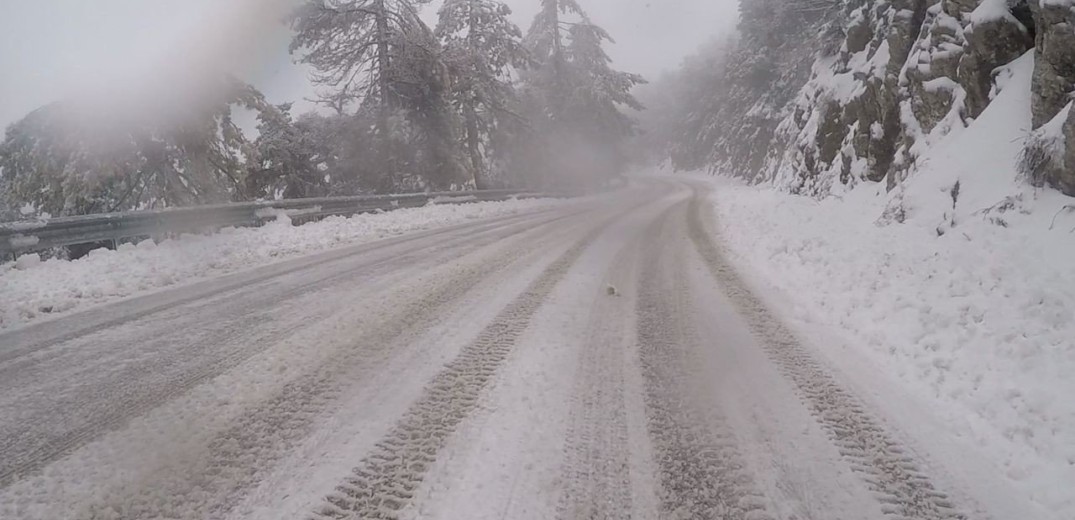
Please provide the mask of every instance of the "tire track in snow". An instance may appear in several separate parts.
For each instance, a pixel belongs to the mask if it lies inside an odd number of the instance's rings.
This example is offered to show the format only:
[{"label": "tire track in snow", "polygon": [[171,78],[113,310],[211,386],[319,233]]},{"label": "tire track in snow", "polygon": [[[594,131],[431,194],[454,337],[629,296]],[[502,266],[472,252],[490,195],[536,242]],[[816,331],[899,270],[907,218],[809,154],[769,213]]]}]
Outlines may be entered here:
[{"label": "tire track in snow", "polygon": [[[564,477],[565,483],[558,510],[560,520],[596,520],[631,519],[633,511],[625,387],[626,383],[625,365],[633,337],[629,339],[633,325],[631,318],[634,298],[620,292],[616,295],[599,294],[594,302],[597,308],[590,319],[592,331],[579,348],[578,377],[573,391],[565,458]],[[637,237],[615,258],[611,271],[610,282],[622,292],[633,280],[634,262],[639,254],[640,245]]]},{"label": "tire track in snow", "polygon": [[607,220],[575,244],[544,270],[532,284],[497,316],[460,355],[430,382],[421,398],[412,406],[395,427],[353,471],[314,513],[315,517],[334,519],[396,519],[414,496],[415,491],[438,454],[458,425],[476,408],[481,394],[506,359],[544,301],[588,246],[608,224]]},{"label": "tire track in snow", "polygon": [[926,520],[961,520],[966,518],[945,494],[940,492],[906,452],[862,406],[795,337],[793,333],[752,293],[723,255],[704,223],[703,216],[710,216],[701,206],[706,203],[696,188],[690,204],[688,230],[691,238],[713,276],[717,279],[782,373],[793,382],[811,413],[826,431],[850,466],[878,496],[885,514],[896,518]]},{"label": "tire track in snow", "polygon": [[[640,275],[640,293],[637,305],[639,355],[644,383],[644,400],[661,489],[658,494],[663,519],[766,520],[772,518],[765,512],[764,497],[757,492],[751,477],[746,473],[733,436],[728,433],[713,412],[692,399],[696,393],[691,382],[691,350],[699,345],[690,323],[690,303],[678,285],[669,283],[662,269],[661,252],[668,247],[655,247],[650,250]],[[675,231],[664,228],[670,213],[682,208],[681,204],[662,215],[646,235],[652,237],[665,237]]]},{"label": "tire track in snow", "polygon": [[[38,472],[45,466],[109,431],[117,430],[131,419],[175,398],[193,387],[237,366],[254,355],[273,339],[268,334],[287,335],[305,324],[297,323],[284,330],[262,330],[247,323],[239,323],[211,340],[211,344],[227,343],[229,337],[245,334],[249,337],[244,348],[228,353],[222,353],[206,347],[205,356],[213,360],[197,370],[154,381],[150,388],[123,388],[123,395],[108,395],[107,400],[111,407],[105,413],[96,413],[83,424],[57,435],[49,431],[49,435],[19,430],[34,426],[32,422],[10,425],[16,429],[0,440],[0,486],[1,490],[20,479]],[[474,229],[469,238],[449,234],[436,244],[421,244],[405,249],[398,254],[322,276],[289,290],[288,297],[297,297],[358,276],[378,276],[411,262],[421,262],[423,257],[447,254],[473,247],[475,241],[492,243],[504,239],[505,229],[513,235],[533,228],[534,223],[520,224],[512,218],[506,222],[484,224]],[[166,356],[153,360],[160,365],[175,363]],[[566,217],[539,220],[538,227]],[[142,373],[156,373],[151,367],[142,367]],[[7,367],[5,371],[27,371],[23,368]],[[258,283],[282,276],[278,273]],[[318,261],[307,266],[320,266],[325,263]],[[167,336],[166,332],[157,331],[157,337]],[[232,288],[226,285],[219,292],[225,292]]]},{"label": "tire track in snow", "polygon": [[147,295],[119,301],[50,320],[37,322],[0,333],[0,338],[14,346],[0,351],[0,369],[19,368],[9,363],[52,346],[110,329],[185,305],[205,300],[224,293],[243,290],[251,286],[268,282],[300,272],[322,267],[321,271],[332,272],[330,265],[353,257],[414,243],[420,248],[428,246],[420,242],[435,237],[458,238],[495,229],[526,219],[549,214],[553,210],[544,210],[533,213],[511,216],[489,223],[469,223],[402,236],[321,253],[308,258],[299,258],[237,274]]},{"label": "tire track in snow", "polygon": [[153,476],[138,490],[124,490],[88,507],[79,517],[103,519],[180,518],[198,519],[222,517],[234,506],[242,492],[257,482],[259,474],[305,438],[319,414],[338,400],[341,383],[361,376],[362,371],[374,369],[393,349],[400,337],[418,335],[434,327],[447,309],[454,305],[473,287],[492,274],[509,269],[518,261],[548,246],[557,235],[548,233],[548,226],[563,216],[537,227],[511,228],[495,240],[497,251],[491,260],[468,260],[433,280],[421,296],[417,296],[398,309],[392,309],[387,318],[367,333],[356,339],[355,348],[347,349],[316,370],[287,384],[261,404],[240,416],[229,429],[215,435],[199,459],[177,468],[169,468]]}]

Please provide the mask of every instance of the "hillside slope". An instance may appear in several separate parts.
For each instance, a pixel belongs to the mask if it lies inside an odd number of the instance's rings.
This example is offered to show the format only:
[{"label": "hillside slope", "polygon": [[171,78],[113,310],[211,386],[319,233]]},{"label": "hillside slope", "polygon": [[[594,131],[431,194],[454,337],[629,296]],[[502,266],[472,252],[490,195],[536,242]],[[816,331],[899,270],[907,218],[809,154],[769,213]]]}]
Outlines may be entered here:
[{"label": "hillside slope", "polygon": [[[1004,121],[989,121],[990,133],[998,127],[1018,141],[1019,156],[1006,175],[1011,184],[1018,180],[1040,187],[1048,186],[1075,197],[1075,114],[1071,109],[1075,85],[1075,3],[1071,0],[796,0],[775,4],[766,0],[744,0],[740,43],[730,54],[718,100],[708,112],[707,136],[699,141],[709,154],[706,161],[712,169],[757,182],[769,182],[794,193],[819,196],[843,192],[861,183],[880,183],[890,192],[923,176],[927,155],[950,135],[973,126],[1018,73],[1031,82],[1028,102]],[[961,190],[979,181],[992,182],[996,175],[967,172],[957,178]],[[891,216],[902,219],[898,199]],[[771,34],[778,29],[787,34],[778,40]]]},{"label": "hillside slope", "polygon": [[[790,64],[810,53],[809,69],[786,104],[775,101],[788,87],[777,83],[749,89],[743,80],[727,74],[719,120],[713,116],[709,169],[759,186],[721,184],[713,199],[731,256],[776,306],[793,316],[800,331],[840,365],[864,372],[863,380],[892,381],[939,422],[921,426],[936,457],[956,457],[947,445],[966,447],[989,477],[1008,481],[1039,508],[1041,518],[1071,518],[1075,511],[1070,485],[1075,479],[1074,425],[1070,376],[1075,367],[1075,284],[1070,263],[1075,253],[1075,2],[1066,0],[845,0],[830,3],[789,0],[786,5],[836,5],[804,31],[799,44],[765,49],[747,23],[728,70],[783,64],[785,80],[795,74]],[[913,405],[892,402],[894,414]]]}]

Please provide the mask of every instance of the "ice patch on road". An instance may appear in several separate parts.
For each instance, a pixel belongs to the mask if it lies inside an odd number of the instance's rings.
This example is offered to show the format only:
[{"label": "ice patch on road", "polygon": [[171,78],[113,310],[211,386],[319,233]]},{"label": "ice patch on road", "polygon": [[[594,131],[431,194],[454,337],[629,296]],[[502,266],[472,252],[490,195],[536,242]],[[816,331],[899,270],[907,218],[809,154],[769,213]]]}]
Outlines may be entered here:
[{"label": "ice patch on road", "polygon": [[325,250],[364,243],[413,232],[464,223],[473,220],[505,216],[551,208],[568,203],[562,200],[535,199],[453,205],[437,205],[355,216],[350,218],[336,217],[294,228],[286,214],[262,228],[227,228],[213,235],[185,235],[158,243],[148,240],[139,243],[122,245],[115,251],[104,249],[93,250],[87,257],[73,261],[53,259],[38,263],[36,254],[23,256],[19,262],[0,264],[0,329],[27,323],[41,318],[109,302],[161,288],[188,283]]}]

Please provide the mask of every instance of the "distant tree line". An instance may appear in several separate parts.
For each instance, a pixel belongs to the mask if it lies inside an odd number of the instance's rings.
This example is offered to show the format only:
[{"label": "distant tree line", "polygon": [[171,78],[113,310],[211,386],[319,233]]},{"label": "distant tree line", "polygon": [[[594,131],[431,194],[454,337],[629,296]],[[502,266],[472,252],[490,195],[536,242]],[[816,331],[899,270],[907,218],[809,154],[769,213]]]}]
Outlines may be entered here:
[{"label": "distant tree line", "polygon": [[[329,110],[294,117],[291,104],[271,105],[257,89],[234,78],[221,78],[211,101],[175,117],[122,117],[84,109],[72,101],[42,107],[8,128],[0,149],[0,218],[22,213],[68,215],[233,201],[475,188],[599,185],[622,172],[627,162],[626,144],[636,128],[624,109],[642,109],[631,90],[645,81],[640,76],[614,70],[604,48],[611,35],[592,22],[576,0],[541,0],[541,10],[526,34],[510,21],[511,8],[497,0],[445,0],[435,27],[429,27],[418,14],[428,0],[309,0],[290,17],[294,35],[290,51],[301,62],[313,66],[320,103]],[[257,115],[257,137],[245,136],[235,119],[241,110]]]},{"label": "distant tree line", "polygon": [[759,170],[770,151],[777,125],[785,115],[784,110],[810,76],[811,68],[819,52],[830,54],[843,42],[841,1],[837,0],[740,0],[738,31],[734,37],[712,41],[686,60],[679,69],[657,81],[646,100],[655,106],[645,124],[646,134],[642,143],[650,157],[668,160],[676,170],[715,169],[728,166],[727,171],[745,175]]}]

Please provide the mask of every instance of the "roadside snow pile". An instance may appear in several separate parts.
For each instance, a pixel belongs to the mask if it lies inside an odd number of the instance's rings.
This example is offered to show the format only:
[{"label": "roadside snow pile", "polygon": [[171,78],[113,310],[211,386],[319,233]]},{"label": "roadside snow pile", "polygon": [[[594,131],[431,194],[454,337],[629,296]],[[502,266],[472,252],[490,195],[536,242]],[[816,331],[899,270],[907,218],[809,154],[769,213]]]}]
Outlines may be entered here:
[{"label": "roadside snow pile", "polygon": [[862,216],[879,213],[878,197],[862,188],[842,200],[830,199],[819,202],[753,187],[725,186],[715,192],[718,226],[734,260],[752,281],[769,285],[794,311],[792,319],[819,325],[845,338],[850,347],[863,349],[879,368],[889,372],[958,417],[970,416],[977,442],[988,451],[999,454],[1008,476],[1036,494],[1048,489],[1058,490],[1056,496],[1037,498],[1055,508],[1074,510],[1069,490],[1058,489],[1075,482],[1075,270],[1075,236],[1070,231],[1075,225],[1070,215],[1050,230],[1051,219],[1068,200],[1043,194],[1033,213],[1012,218],[1007,228],[984,222],[967,223],[939,238],[931,226],[895,225],[880,227]]},{"label": "roadside snow pile", "polygon": [[438,205],[344,218],[336,217],[294,228],[286,215],[262,228],[228,228],[211,235],[188,235],[156,244],[150,240],[120,246],[117,251],[102,249],[92,251],[87,257],[75,261],[53,260],[42,261],[37,255],[22,255],[17,262],[0,263],[0,330],[37,319],[108,302],[160,288],[197,281],[286,259],[339,247],[354,245],[418,231],[458,224],[473,220],[510,215],[549,208],[564,204],[562,200],[538,199],[451,205]]},{"label": "roadside snow pile", "polygon": [[887,194],[880,184],[863,184],[848,193],[819,201],[725,182],[713,192],[718,228],[732,258],[750,280],[783,300],[794,322],[816,325],[843,338],[850,348],[862,349],[877,368],[906,383],[912,392],[936,404],[936,410],[973,431],[960,431],[986,452],[996,455],[995,463],[1037,502],[1068,519],[1075,509],[1070,487],[1075,481],[1075,251],[1075,200],[1051,190],[1034,190],[1017,181],[1015,166],[1029,127],[1030,65],[1025,58],[1001,73],[1005,89],[970,128],[954,132],[929,151],[921,168],[899,193]]}]

